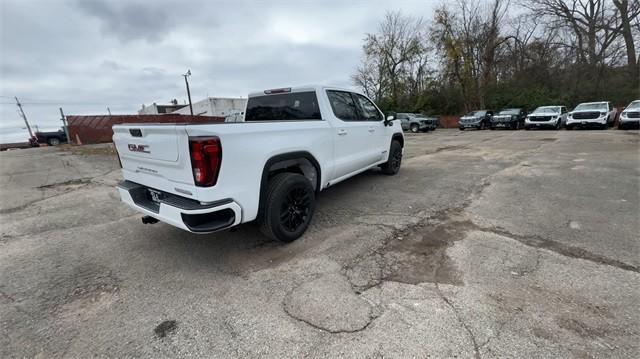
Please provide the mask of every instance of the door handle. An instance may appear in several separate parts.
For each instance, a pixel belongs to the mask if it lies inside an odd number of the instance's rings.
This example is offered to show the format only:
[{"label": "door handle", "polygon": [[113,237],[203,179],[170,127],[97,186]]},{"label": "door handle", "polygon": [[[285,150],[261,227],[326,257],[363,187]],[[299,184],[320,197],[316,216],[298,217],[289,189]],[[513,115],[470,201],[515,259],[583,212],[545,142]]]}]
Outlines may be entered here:
[{"label": "door handle", "polygon": [[373,127],[371,127],[367,130],[372,133],[375,132],[375,128]]},{"label": "door handle", "polygon": [[343,136],[347,135],[347,131],[344,129],[340,129],[339,131],[338,129],[338,134],[339,136]]}]

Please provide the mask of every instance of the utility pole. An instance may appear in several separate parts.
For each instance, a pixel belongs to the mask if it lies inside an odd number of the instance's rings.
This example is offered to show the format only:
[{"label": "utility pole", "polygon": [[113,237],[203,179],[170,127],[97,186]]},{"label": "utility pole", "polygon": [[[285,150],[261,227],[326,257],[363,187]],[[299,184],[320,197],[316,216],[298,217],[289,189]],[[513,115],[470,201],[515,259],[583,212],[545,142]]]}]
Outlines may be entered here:
[{"label": "utility pole", "polygon": [[183,76],[185,80],[186,88],[188,96],[189,105],[190,111],[191,116],[193,116],[193,111],[191,98],[190,93],[189,85],[188,80],[188,76],[191,76],[191,72],[190,69],[189,69],[186,74],[181,75]]},{"label": "utility pole", "polygon": [[107,107],[107,110],[110,117],[112,115],[109,107]]},{"label": "utility pole", "polygon": [[67,138],[67,143],[70,144],[71,144],[71,138],[68,131],[68,127],[67,125],[66,118],[63,112],[63,110],[61,107],[59,108],[61,116],[61,121],[63,122],[63,126],[65,134]]},{"label": "utility pole", "polygon": [[29,133],[30,137],[30,139],[34,137],[34,135],[29,124],[26,116],[23,110],[22,105],[19,101],[17,97],[18,96],[15,97],[16,103],[17,105],[20,110],[21,115],[25,123]]}]

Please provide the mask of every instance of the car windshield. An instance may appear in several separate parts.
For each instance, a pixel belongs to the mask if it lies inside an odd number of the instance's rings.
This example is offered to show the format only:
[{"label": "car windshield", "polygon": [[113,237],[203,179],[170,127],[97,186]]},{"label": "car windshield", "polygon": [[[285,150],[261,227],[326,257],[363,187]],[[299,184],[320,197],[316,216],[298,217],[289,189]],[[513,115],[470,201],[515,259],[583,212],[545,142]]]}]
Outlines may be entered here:
[{"label": "car windshield", "polygon": [[534,114],[541,113],[560,113],[560,107],[537,107],[533,112]]},{"label": "car windshield", "polygon": [[472,117],[477,116],[483,116],[485,112],[486,111],[472,111],[468,113],[464,116]]},{"label": "car windshield", "polygon": [[601,103],[586,103],[580,104],[573,110],[575,111],[596,110],[607,110],[607,104],[603,102]]},{"label": "car windshield", "polygon": [[519,113],[519,109],[507,109],[500,111],[499,115],[517,115]]},{"label": "car windshield", "polygon": [[635,101],[630,104],[629,105],[626,109],[633,110],[635,110],[640,109],[640,101]]}]

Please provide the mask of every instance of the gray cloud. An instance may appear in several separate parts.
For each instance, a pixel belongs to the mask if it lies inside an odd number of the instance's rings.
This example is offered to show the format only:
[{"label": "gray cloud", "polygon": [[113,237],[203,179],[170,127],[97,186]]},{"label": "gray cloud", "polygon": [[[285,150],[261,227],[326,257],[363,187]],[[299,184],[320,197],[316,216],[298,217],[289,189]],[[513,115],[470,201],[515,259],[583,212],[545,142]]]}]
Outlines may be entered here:
[{"label": "gray cloud", "polygon": [[144,39],[151,42],[157,42],[164,38],[181,19],[177,15],[180,4],[163,4],[152,2],[140,2],[142,3],[101,0],[80,0],[78,3],[78,8],[88,15],[96,18],[101,22],[103,32],[108,35],[112,35],[123,41],[128,41],[140,39]]},{"label": "gray cloud", "polygon": [[408,0],[391,2],[359,0],[346,2],[330,1],[205,1],[172,3],[167,0],[149,1],[97,0],[1,0],[0,8],[0,97],[0,131],[0,142],[10,131],[25,137],[25,130],[11,98],[16,94],[25,104],[24,109],[31,122],[43,128],[55,128],[60,125],[58,108],[62,106],[66,114],[104,114],[108,105],[113,113],[135,113],[142,103],[165,102],[175,98],[182,102],[187,99],[181,74],[189,68],[193,74],[190,81],[194,102],[208,96],[243,96],[252,91],[273,87],[315,83],[350,86],[350,76],[359,62],[364,34],[375,30],[385,11],[400,9],[408,13],[430,17],[434,3],[420,0]]}]

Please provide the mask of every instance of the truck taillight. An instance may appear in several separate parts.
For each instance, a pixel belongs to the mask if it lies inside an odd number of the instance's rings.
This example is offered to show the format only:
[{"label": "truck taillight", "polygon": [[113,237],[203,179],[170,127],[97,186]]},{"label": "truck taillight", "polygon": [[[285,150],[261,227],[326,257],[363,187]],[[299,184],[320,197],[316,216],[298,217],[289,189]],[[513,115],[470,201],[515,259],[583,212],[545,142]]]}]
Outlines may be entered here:
[{"label": "truck taillight", "polygon": [[195,185],[201,187],[210,187],[216,184],[221,163],[222,151],[220,141],[218,137],[189,137],[189,144],[192,168]]}]

